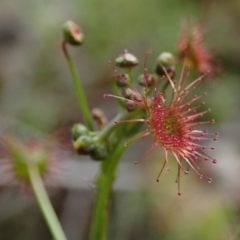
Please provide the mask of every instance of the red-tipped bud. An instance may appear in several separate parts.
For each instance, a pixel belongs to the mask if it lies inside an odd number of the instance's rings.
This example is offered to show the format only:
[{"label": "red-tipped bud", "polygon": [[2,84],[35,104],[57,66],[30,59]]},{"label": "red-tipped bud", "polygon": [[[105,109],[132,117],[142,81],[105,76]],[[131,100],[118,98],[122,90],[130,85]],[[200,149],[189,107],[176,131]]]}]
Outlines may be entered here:
[{"label": "red-tipped bud", "polygon": [[84,41],[85,36],[84,35],[81,29],[77,24],[72,21],[68,20],[70,21],[65,22],[63,26],[63,35],[64,41],[65,41],[70,44],[76,46],[81,45]]}]

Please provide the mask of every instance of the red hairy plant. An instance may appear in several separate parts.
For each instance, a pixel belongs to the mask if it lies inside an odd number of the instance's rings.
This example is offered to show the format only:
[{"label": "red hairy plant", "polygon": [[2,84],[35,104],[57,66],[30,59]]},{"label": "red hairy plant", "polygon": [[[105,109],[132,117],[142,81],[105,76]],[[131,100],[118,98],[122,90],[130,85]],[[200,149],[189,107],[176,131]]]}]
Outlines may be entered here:
[{"label": "red hairy plant", "polygon": [[[200,178],[206,178],[209,182],[213,181],[198,167],[198,161],[202,160],[216,163],[216,160],[210,157],[206,152],[206,150],[214,150],[214,147],[208,147],[203,144],[203,141],[208,140],[216,141],[219,133],[211,133],[201,128],[201,126],[214,123],[214,120],[205,121],[200,119],[206,114],[210,112],[210,109],[202,110],[200,109],[205,106],[205,102],[197,102],[207,94],[205,93],[191,97],[191,94],[197,85],[201,83],[206,74],[203,75],[193,81],[189,85],[184,86],[188,74],[185,70],[185,63],[184,65],[178,82],[173,81],[164,67],[162,66],[166,79],[170,85],[171,89],[171,98],[168,99],[166,91],[162,92],[155,88],[153,96],[147,96],[147,81],[144,89],[144,93],[141,92],[124,78],[128,86],[132,91],[132,97],[128,98],[121,97],[109,94],[105,94],[105,97],[112,97],[135,104],[146,110],[147,115],[146,119],[132,119],[116,122],[117,123],[140,122],[144,122],[148,126],[147,130],[137,135],[134,140],[150,135],[152,135],[154,142],[150,150],[151,151],[158,146],[164,147],[165,159],[157,178],[157,183],[165,165],[169,169],[168,165],[169,159],[169,152],[173,155],[177,163],[178,170],[176,182],[178,183],[178,194],[181,195],[180,188],[180,173],[182,169],[186,175],[191,167]],[[145,79],[148,79],[148,74],[145,70]],[[183,163],[187,163],[187,167],[186,169]]]}]

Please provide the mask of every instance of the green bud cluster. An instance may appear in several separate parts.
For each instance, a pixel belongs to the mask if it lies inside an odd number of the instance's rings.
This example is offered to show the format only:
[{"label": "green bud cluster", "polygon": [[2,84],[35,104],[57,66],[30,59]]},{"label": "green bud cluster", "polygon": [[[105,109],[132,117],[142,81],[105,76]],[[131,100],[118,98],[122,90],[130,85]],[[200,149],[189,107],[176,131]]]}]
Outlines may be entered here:
[{"label": "green bud cluster", "polygon": [[72,129],[72,134],[73,146],[77,153],[81,155],[87,155],[91,156],[92,159],[97,160],[103,160],[108,157],[108,152],[107,147],[105,143],[100,141],[98,137],[98,132],[93,132],[88,130],[84,125],[80,124],[75,124]]},{"label": "green bud cluster", "polygon": [[[124,50],[115,60],[115,65],[120,68],[125,69],[125,73],[124,74],[120,74],[118,73],[114,80],[115,80],[116,86],[122,90],[118,92],[125,98],[138,102],[142,100],[140,98],[139,100],[139,95],[134,91],[131,89],[131,85],[133,82],[133,80],[131,76],[131,72],[134,67],[138,65],[139,61],[138,61],[137,57],[130,53],[126,50]],[[156,75],[152,74],[145,72],[145,73],[139,76],[137,80],[137,83],[141,86],[145,88],[145,91],[150,92],[156,81]],[[129,111],[133,111],[137,108],[137,104],[133,102],[127,101],[123,101],[123,106]],[[170,60],[172,59],[167,59]]]}]

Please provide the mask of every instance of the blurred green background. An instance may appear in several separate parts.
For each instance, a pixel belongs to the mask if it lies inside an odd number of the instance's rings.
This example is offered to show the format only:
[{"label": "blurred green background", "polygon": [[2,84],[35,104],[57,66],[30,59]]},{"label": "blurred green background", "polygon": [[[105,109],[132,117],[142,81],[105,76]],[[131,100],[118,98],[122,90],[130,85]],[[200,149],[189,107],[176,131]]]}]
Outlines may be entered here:
[{"label": "blurred green background", "polygon": [[[113,195],[110,218],[109,239],[114,240],[133,239],[146,240],[240,240],[239,224],[240,202],[240,163],[239,159],[240,147],[240,93],[240,1],[236,0],[222,1],[198,0],[140,0],[122,1],[72,0],[68,1],[58,0],[1,0],[0,5],[0,130],[2,135],[9,134],[37,138],[60,132],[60,137],[66,144],[65,150],[72,153],[64,163],[62,175],[55,186],[48,187],[50,195],[69,240],[88,239],[88,233],[95,192],[93,182],[98,170],[98,164],[85,157],[76,156],[70,146],[70,129],[73,124],[82,120],[69,71],[61,50],[61,26],[67,19],[75,20],[83,29],[87,38],[85,44],[79,48],[69,48],[78,69],[91,107],[97,107],[103,109],[110,120],[117,112],[117,104],[115,100],[103,99],[103,94],[111,92],[110,83],[113,72],[106,63],[110,60],[114,60],[123,49],[127,49],[138,57],[142,64],[135,71],[135,77],[142,73],[144,60],[149,49],[153,52],[148,62],[149,70],[153,69],[155,58],[163,51],[177,52],[177,44],[181,31],[181,23],[190,19],[196,19],[201,23],[206,33],[206,44],[222,63],[224,71],[212,80],[207,80],[201,90],[208,92],[206,103],[212,110],[211,114],[216,120],[213,131],[220,131],[220,137],[213,155],[218,160],[218,164],[203,163],[201,166],[213,179],[212,185],[200,179],[192,172],[189,176],[182,176],[182,197],[177,196],[177,189],[174,183],[176,172],[174,162],[170,173],[164,172],[158,185],[155,180],[163,160],[163,150],[159,149],[149,156],[136,168],[133,163],[142,153],[139,149],[146,151],[151,142],[141,141],[133,145],[124,156]],[[20,190],[16,184],[5,184],[0,175],[1,186],[0,191],[0,240],[7,240],[43,240],[52,239],[33,196],[28,192]]]}]

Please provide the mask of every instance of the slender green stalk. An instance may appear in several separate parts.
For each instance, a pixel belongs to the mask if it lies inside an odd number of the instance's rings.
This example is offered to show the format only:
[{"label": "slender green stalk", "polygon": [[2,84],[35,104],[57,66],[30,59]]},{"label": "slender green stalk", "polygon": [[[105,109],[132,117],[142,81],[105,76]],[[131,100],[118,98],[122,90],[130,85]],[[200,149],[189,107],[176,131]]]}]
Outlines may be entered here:
[{"label": "slender green stalk", "polygon": [[133,83],[132,69],[128,69],[126,70],[126,74],[127,74],[129,78],[129,82],[132,83]]},{"label": "slender green stalk", "polygon": [[132,117],[140,114],[141,113],[141,109],[139,109],[133,112],[129,112],[125,110],[121,111],[123,112],[118,113],[118,115],[108,123],[104,129],[99,133],[98,138],[98,139],[102,141],[109,137],[110,134],[119,127],[117,123],[118,122],[120,122],[124,120],[128,120],[132,119]]},{"label": "slender green stalk", "polygon": [[93,121],[92,119],[91,112],[86,99],[85,94],[81,85],[81,83],[80,79],[73,62],[67,50],[67,44],[64,40],[62,44],[62,49],[64,53],[66,59],[71,73],[75,88],[78,99],[79,104],[83,115],[83,117],[89,129],[89,130],[93,131],[94,129]]},{"label": "slender green stalk", "polygon": [[93,213],[92,220],[90,235],[90,240],[106,240],[107,235],[108,215],[110,196],[117,169],[119,164],[120,159],[122,155],[125,151],[126,147],[119,143],[115,150],[108,159],[104,160],[102,163],[101,173],[97,180],[97,187],[98,191],[95,208]]},{"label": "slender green stalk", "polygon": [[[112,87],[113,92],[116,96],[120,96],[121,94],[118,87],[117,88],[116,82],[112,81],[111,87]],[[124,102],[123,101],[118,99],[118,102],[119,106],[124,107]]]},{"label": "slender green stalk", "polygon": [[38,203],[51,233],[55,240],[67,240],[67,239],[63,231],[59,221],[55,213],[45,188],[41,177],[37,167],[35,164],[29,164],[28,169],[29,176],[32,187]]}]

